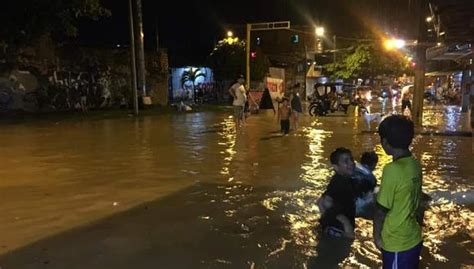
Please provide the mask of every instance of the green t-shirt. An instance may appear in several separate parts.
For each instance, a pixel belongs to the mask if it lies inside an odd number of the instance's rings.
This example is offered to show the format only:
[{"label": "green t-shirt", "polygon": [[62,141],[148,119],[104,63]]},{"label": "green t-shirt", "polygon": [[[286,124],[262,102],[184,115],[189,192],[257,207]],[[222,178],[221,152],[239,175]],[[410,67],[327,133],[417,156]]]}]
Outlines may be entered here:
[{"label": "green t-shirt", "polygon": [[414,247],[422,241],[421,228],[416,219],[416,212],[421,198],[422,176],[420,163],[412,156],[408,156],[397,160],[386,165],[383,170],[381,186],[377,198],[378,203],[389,210],[384,221],[382,231],[382,246],[385,251],[395,252],[405,251]]}]

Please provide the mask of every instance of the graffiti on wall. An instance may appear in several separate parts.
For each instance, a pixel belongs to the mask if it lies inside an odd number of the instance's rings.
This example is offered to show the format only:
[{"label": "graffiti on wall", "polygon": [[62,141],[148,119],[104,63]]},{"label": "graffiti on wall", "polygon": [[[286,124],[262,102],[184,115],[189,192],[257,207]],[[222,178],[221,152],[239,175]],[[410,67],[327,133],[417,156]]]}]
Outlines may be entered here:
[{"label": "graffiti on wall", "polygon": [[[55,111],[97,109],[119,106],[130,106],[132,97],[129,61],[130,57],[128,49],[105,49],[71,46],[56,48],[50,43],[47,47],[53,52],[51,57],[47,58],[42,53],[34,53],[26,57],[19,57],[16,61],[8,62],[0,60],[0,112],[19,110],[32,112],[41,111]],[[167,51],[163,50],[158,53],[147,52],[146,70],[147,74],[146,86],[147,94],[166,105],[168,97],[167,85],[168,77]]]},{"label": "graffiti on wall", "polygon": [[176,68],[172,69],[170,96],[174,102],[178,101],[191,102],[204,102],[213,95],[215,86],[213,73],[211,69],[206,67],[186,67],[184,68]]},{"label": "graffiti on wall", "polygon": [[[0,79],[0,111],[5,112],[13,110],[20,110],[32,112],[41,110],[46,111],[85,110],[89,108],[104,108],[112,105],[111,85],[112,80],[109,70],[108,69],[101,71],[78,71],[54,70],[43,74],[27,71],[17,71],[13,72],[6,78],[4,77]],[[122,86],[127,84],[126,79],[118,79],[113,83]],[[37,81],[35,87],[25,87],[25,84],[33,84],[29,81]],[[21,73],[21,78],[13,73]]]}]

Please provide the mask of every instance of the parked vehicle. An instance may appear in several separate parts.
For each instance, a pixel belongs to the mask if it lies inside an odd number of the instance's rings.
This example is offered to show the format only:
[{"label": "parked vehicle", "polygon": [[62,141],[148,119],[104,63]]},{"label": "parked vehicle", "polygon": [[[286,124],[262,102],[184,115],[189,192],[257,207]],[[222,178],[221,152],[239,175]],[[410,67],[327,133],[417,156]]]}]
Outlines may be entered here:
[{"label": "parked vehicle", "polygon": [[318,83],[314,85],[314,90],[313,94],[310,98],[311,102],[308,109],[310,115],[313,116],[317,115],[320,116],[324,116],[331,112],[341,111],[347,113],[348,108],[351,103],[351,97],[354,90],[354,86],[350,84],[335,83],[331,83],[323,84]]}]

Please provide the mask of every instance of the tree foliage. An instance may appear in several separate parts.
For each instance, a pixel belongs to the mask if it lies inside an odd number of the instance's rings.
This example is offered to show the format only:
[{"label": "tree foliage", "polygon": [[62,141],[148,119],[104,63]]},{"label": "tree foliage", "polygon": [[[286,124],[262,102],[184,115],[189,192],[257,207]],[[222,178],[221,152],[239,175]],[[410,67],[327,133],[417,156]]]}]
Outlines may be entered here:
[{"label": "tree foliage", "polygon": [[183,89],[190,87],[194,92],[195,88],[197,79],[200,77],[206,78],[206,74],[202,72],[200,68],[189,68],[183,72],[181,79],[181,85]]},{"label": "tree foliage", "polygon": [[381,46],[373,44],[359,44],[341,56],[343,59],[338,62],[325,65],[326,70],[332,79],[341,78],[345,79],[354,78],[372,78],[383,75],[388,76],[394,76],[401,75],[404,73],[411,73],[410,67],[410,63],[400,52],[384,50]]},{"label": "tree foliage", "polygon": [[[246,58],[245,50],[246,46],[244,41],[227,42],[229,41],[225,39],[220,41],[209,56],[208,59],[208,65],[212,68],[217,80],[233,80],[240,74],[245,74]],[[255,59],[251,59],[251,80],[262,80],[268,72],[270,66],[270,62],[267,56],[258,47],[256,51],[257,55]]]},{"label": "tree foliage", "polygon": [[63,34],[69,36],[73,36],[77,35],[77,21],[82,18],[98,19],[100,17],[110,15],[110,12],[102,7],[99,0],[16,0],[14,1],[2,1],[2,5],[0,9],[0,22],[2,26],[0,29],[0,42],[5,46],[10,46],[21,47],[31,43],[44,34],[48,33],[57,34]]}]

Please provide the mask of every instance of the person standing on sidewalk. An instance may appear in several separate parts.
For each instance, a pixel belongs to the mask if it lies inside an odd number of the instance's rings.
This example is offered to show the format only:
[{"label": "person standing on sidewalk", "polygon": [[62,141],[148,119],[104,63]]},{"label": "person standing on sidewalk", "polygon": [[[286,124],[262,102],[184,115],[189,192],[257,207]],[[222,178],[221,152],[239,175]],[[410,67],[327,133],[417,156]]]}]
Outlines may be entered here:
[{"label": "person standing on sidewalk", "polygon": [[380,189],[376,199],[377,204],[374,217],[373,232],[375,244],[382,252],[383,268],[418,268],[422,244],[422,231],[421,226],[416,217],[422,194],[422,172],[420,163],[410,152],[409,147],[414,136],[414,123],[405,117],[398,115],[393,115],[385,119],[380,123],[378,131],[381,139],[381,143],[385,152],[393,157],[393,161],[384,167]]},{"label": "person standing on sidewalk", "polygon": [[243,76],[241,74],[237,80],[237,82],[232,85],[229,90],[230,95],[233,97],[234,117],[236,128],[242,127],[244,122],[244,107],[247,99],[245,87],[243,86],[244,80]]}]

